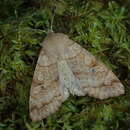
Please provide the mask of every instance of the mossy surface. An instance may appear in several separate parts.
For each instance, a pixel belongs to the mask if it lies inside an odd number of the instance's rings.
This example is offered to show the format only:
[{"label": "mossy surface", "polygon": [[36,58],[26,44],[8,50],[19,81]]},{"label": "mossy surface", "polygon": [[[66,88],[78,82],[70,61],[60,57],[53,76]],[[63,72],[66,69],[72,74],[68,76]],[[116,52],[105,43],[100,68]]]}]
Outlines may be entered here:
[{"label": "mossy surface", "polygon": [[[24,0],[4,0],[0,2],[0,55],[1,53],[0,62],[0,130],[130,130],[130,2],[127,0],[123,1],[95,0],[97,1],[87,0],[63,0],[59,1],[47,0],[31,0],[27,2]],[[73,96],[69,97],[67,101],[63,103],[59,110],[59,111],[40,122],[36,123],[32,123],[29,117],[28,105],[29,97],[29,91],[40,48],[41,48],[40,44],[46,35],[51,26],[51,22],[53,15],[54,4],[56,6],[54,22],[53,23],[53,30],[56,32],[62,32],[68,35],[72,39],[78,43],[100,59],[114,72],[121,81],[125,87],[125,94],[119,97],[102,100],[95,99],[87,96],[83,97],[79,97]]]}]

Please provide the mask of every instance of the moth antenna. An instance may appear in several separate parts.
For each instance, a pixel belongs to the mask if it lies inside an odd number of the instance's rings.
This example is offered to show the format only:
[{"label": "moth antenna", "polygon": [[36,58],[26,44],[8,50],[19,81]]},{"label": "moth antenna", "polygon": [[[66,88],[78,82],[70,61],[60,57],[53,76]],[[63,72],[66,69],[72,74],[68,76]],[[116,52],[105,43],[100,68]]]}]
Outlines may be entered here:
[{"label": "moth antenna", "polygon": [[55,4],[52,8],[52,15],[53,13],[51,21],[51,26],[50,31],[53,32],[53,26],[55,14],[56,7]]}]

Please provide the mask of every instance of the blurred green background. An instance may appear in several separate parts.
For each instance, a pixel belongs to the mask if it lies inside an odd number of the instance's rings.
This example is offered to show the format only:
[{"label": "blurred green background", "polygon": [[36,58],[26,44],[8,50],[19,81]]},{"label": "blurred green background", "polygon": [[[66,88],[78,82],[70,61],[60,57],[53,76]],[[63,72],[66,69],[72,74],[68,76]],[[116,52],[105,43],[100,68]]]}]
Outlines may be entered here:
[{"label": "blurred green background", "polygon": [[[0,72],[0,130],[130,130],[130,0],[118,0],[114,1],[108,0],[1,0],[0,3]],[[39,51],[41,47],[40,44],[47,34],[48,30],[50,29],[54,6],[56,7],[53,25],[53,30],[56,32],[62,32],[68,35],[72,39],[78,43],[100,59],[114,72],[125,86],[125,94],[119,97],[114,98],[110,98],[106,100],[100,100],[88,97],[78,97],[72,96],[60,107],[59,111],[40,122],[36,123],[32,123],[29,117],[28,105],[29,95],[29,91],[33,74],[38,57]]]}]

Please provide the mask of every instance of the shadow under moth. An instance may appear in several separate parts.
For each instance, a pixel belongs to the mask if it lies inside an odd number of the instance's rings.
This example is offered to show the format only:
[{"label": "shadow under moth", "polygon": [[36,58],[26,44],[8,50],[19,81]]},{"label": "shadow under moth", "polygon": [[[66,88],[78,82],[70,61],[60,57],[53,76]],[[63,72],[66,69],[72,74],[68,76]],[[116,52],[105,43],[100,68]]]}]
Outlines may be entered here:
[{"label": "shadow under moth", "polygon": [[103,63],[98,60],[90,53],[83,48],[78,44],[70,39],[69,39],[67,35],[60,33],[51,33],[43,40],[43,46],[40,53],[35,70],[30,91],[29,109],[31,118],[33,122],[39,121],[47,117],[51,114],[58,110],[61,104],[68,98],[70,94],[79,96],[83,96],[88,95],[95,98],[104,99],[111,97],[118,96],[124,93],[124,87],[122,84],[112,71],[107,68]]}]

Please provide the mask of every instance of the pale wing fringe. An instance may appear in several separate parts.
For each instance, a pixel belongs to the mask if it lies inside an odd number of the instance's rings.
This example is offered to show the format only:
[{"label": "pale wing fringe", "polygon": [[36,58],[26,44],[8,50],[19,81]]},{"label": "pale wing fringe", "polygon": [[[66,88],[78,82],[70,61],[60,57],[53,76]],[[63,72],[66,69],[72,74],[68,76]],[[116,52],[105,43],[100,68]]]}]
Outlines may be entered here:
[{"label": "pale wing fringe", "polygon": [[69,90],[69,91],[72,95],[83,96],[85,95],[81,88],[80,87],[80,83],[78,78],[77,80],[77,76],[76,78],[72,71],[67,64],[65,60],[62,60],[58,62],[58,66],[59,78],[60,86]]}]

